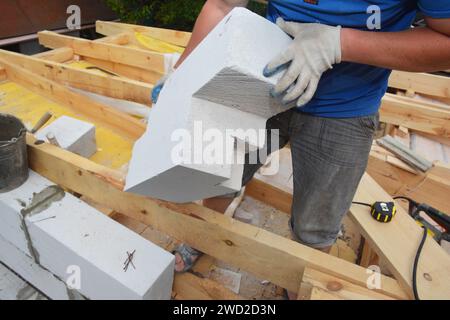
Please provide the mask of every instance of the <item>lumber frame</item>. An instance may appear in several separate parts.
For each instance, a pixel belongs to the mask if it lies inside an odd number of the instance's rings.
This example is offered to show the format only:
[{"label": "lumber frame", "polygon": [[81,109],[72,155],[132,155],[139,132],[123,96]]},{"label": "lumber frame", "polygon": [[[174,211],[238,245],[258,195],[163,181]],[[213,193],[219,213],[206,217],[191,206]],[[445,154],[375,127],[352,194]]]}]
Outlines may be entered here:
[{"label": "lumber frame", "polygon": [[[94,200],[145,224],[149,225],[218,259],[239,267],[289,290],[297,292],[304,266],[308,266],[359,285],[365,286],[367,277],[366,270],[356,265],[313,249],[256,227],[242,223],[195,204],[178,205],[123,192],[121,188],[123,184],[119,173],[48,144],[35,145],[33,137],[28,137],[30,168],[58,184],[83,195],[87,195]],[[405,299],[409,298],[394,279],[383,276],[381,293],[397,298]]]},{"label": "lumber frame", "polygon": [[[72,49],[68,48],[58,48],[60,49],[51,50],[34,55],[33,57],[47,60],[48,61],[60,62],[60,63],[68,61],[73,59],[74,54]],[[0,81],[4,81],[7,80],[6,70],[1,66],[0,67]]]},{"label": "lumber frame", "polygon": [[164,41],[182,47],[186,47],[190,39],[192,33],[180,31],[165,29],[149,27],[142,26],[122,23],[105,21],[96,21],[96,32],[103,35],[108,36],[112,36],[116,34],[124,32],[128,32],[133,34],[136,32],[143,33],[156,39]]},{"label": "lumber frame", "polygon": [[306,267],[303,276],[299,292],[299,298],[302,300],[307,299],[314,300],[318,298],[314,293],[314,289],[316,289],[333,300],[392,300],[392,297],[387,296],[371,290],[366,287],[359,286],[344,280],[331,276],[310,268]]},{"label": "lumber frame", "polygon": [[94,41],[62,35],[53,32],[43,31],[38,33],[40,44],[53,49],[64,47],[68,47],[73,49],[74,53],[81,56],[93,58],[136,67],[146,70],[155,72],[163,75],[165,72],[165,55],[160,53],[151,52],[146,50],[131,48],[108,42],[102,41]]},{"label": "lumber frame", "polygon": [[389,86],[395,88],[419,93],[434,96],[446,98],[450,98],[450,77],[436,75],[425,73],[415,73],[400,71],[393,71],[390,77],[389,82]]},{"label": "lumber frame", "polygon": [[48,61],[34,57],[27,56],[11,52],[0,50],[0,57],[23,68],[33,72],[47,79],[88,91],[118,99],[129,100],[148,105],[150,104],[150,97],[153,86],[145,83],[105,74],[100,74],[93,71],[79,69],[74,67],[56,62]]},{"label": "lumber frame", "polygon": [[[368,209],[361,206],[353,205],[350,210],[350,217],[357,225],[362,235],[377,254],[386,261],[390,270],[408,294],[412,297],[412,265],[422,233],[422,229],[414,221],[402,208],[398,207],[396,218],[390,224],[381,224],[372,218]],[[450,295],[450,258],[444,250],[433,240],[428,239],[422,252],[418,274],[428,273],[432,277],[432,281],[428,281],[423,277],[418,276],[418,285],[422,299],[448,299]],[[368,174],[364,174],[354,201],[369,203],[377,201],[392,201],[392,199]],[[266,187],[265,183],[261,181],[253,181],[247,187],[247,194],[259,200],[272,205],[281,210],[288,205],[279,206],[279,202],[272,200],[281,197],[286,198],[286,190],[279,189],[273,186]],[[292,193],[288,203],[292,204]],[[266,198],[267,193],[272,196]]]},{"label": "lumber frame", "polygon": [[38,75],[30,71],[9,62],[0,57],[0,63],[5,69],[9,80],[23,86],[32,91],[49,99],[57,102],[70,108],[76,112],[84,115],[98,123],[102,123],[119,133],[131,139],[136,140],[144,133],[146,126],[140,121],[132,117],[114,109],[98,103],[82,95],[76,94],[69,89],[62,85]]},{"label": "lumber frame", "polygon": [[382,100],[382,105],[380,111],[380,120],[384,122],[401,126],[411,129],[431,134],[448,138],[450,137],[450,109],[436,105],[435,107],[429,104],[425,104],[408,98],[400,97],[390,94],[386,94]]}]

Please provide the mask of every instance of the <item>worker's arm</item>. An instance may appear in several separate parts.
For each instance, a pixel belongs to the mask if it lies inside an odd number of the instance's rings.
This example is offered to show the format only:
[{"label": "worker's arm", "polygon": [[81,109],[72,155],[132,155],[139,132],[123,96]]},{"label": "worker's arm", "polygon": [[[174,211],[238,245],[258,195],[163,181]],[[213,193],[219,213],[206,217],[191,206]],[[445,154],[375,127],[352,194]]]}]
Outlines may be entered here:
[{"label": "worker's arm", "polygon": [[278,82],[273,91],[273,95],[277,96],[284,93],[283,102],[287,103],[297,99],[297,106],[301,107],[309,102],[315,93],[321,77],[324,72],[343,61],[358,63],[386,68],[416,72],[437,71],[450,69],[450,19],[437,19],[427,18],[427,27],[400,32],[382,32],[362,31],[313,23],[305,23],[287,22],[278,17],[277,24],[288,34],[295,39],[292,44],[269,63],[264,71],[265,76],[270,76],[286,68],[287,70]]},{"label": "worker's arm", "polygon": [[[179,66],[208,34],[233,8],[240,6],[246,6],[249,0],[208,0],[203,7],[198,17],[193,30],[191,38],[185,50],[173,68],[175,69]],[[153,103],[157,102],[160,93],[165,83],[173,71],[171,69],[167,74],[156,83],[152,91],[151,98]]]},{"label": "worker's arm", "polygon": [[175,66],[175,68],[179,66],[186,58],[208,34],[233,8],[240,6],[246,6],[249,0],[208,0],[205,4],[198,17],[193,30],[191,38],[184,52],[180,58]]},{"label": "worker's arm", "polygon": [[438,19],[426,18],[427,27],[413,29],[401,32],[370,32],[344,28],[341,32],[342,61],[354,62],[392,69],[415,72],[425,72],[440,71],[450,69],[450,19]]}]

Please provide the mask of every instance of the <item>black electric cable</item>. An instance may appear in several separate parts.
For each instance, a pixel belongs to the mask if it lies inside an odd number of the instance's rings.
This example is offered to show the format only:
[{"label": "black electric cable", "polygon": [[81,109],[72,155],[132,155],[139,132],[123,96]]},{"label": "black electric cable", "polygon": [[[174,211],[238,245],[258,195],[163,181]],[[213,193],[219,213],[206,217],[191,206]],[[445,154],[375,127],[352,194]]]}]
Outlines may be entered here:
[{"label": "black electric cable", "polygon": [[392,199],[396,200],[399,199],[406,200],[411,203],[416,204],[417,204],[417,202],[408,197],[404,196],[397,196]]},{"label": "black electric cable", "polygon": [[[425,225],[421,227],[424,229],[424,233],[422,239],[415,256],[413,267],[413,273],[412,282],[414,298],[417,300],[420,300],[417,287],[417,273],[418,265],[421,253],[427,237],[428,231],[428,230]],[[403,196],[396,196],[398,197],[394,197],[394,199],[403,199],[408,201],[414,204],[418,204],[416,202],[410,198]],[[361,205],[365,206],[372,207],[370,204],[361,202],[352,202],[352,204]]]},{"label": "black electric cable", "polygon": [[367,203],[357,202],[352,202],[352,204],[361,205],[369,207],[371,207],[373,206]]},{"label": "black electric cable", "polygon": [[428,230],[425,226],[421,226],[424,230],[423,236],[415,257],[413,269],[413,276],[412,283],[414,296],[416,300],[420,300],[418,293],[417,286],[417,273],[419,258],[427,237],[428,231]]}]

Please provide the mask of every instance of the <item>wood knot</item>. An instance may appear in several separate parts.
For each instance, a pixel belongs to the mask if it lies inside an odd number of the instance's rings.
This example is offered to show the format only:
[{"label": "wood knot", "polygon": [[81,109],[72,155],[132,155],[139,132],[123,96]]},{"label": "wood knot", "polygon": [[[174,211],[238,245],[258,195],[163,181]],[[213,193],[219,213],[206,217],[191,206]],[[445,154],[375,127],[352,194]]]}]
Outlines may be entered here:
[{"label": "wood knot", "polygon": [[343,289],[343,285],[339,282],[335,281],[330,281],[327,285],[327,289],[330,291],[335,292],[339,291]]},{"label": "wood knot", "polygon": [[427,281],[432,281],[432,278],[430,274],[428,273],[424,273],[423,276]]},{"label": "wood knot", "polygon": [[77,172],[79,176],[82,176],[83,174],[84,173],[80,170],[77,171]]},{"label": "wood knot", "polygon": [[141,214],[146,215],[149,213],[145,210],[141,210],[141,212],[140,210]]},{"label": "wood knot", "polygon": [[231,247],[232,246],[234,246],[234,243],[233,242],[229,240],[225,240],[225,242],[224,240],[225,244]]}]

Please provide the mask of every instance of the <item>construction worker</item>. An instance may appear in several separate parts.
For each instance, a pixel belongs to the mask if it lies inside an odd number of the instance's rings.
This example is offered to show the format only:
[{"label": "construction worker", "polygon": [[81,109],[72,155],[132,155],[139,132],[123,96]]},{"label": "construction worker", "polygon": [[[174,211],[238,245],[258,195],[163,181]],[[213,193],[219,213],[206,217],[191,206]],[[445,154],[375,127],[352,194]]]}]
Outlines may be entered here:
[{"label": "construction worker", "polygon": [[[283,49],[280,55],[268,63],[263,75],[268,77],[278,72],[285,72],[272,92],[274,96],[280,96],[286,103],[296,101],[297,107],[271,118],[267,123],[267,129],[279,129],[281,147],[290,142],[292,152],[294,191],[291,224],[292,232],[298,242],[328,253],[337,238],[343,217],[349,210],[358,185],[366,168],[374,134],[379,122],[378,113],[382,98],[386,91],[391,69],[416,72],[430,72],[450,69],[450,0],[379,0],[375,1],[321,0],[275,0],[268,3],[268,17],[294,39],[289,48]],[[181,64],[202,40],[235,6],[246,6],[248,1],[236,0],[207,0],[197,20],[188,46],[175,67]],[[184,244],[176,251],[176,272],[186,271],[192,266],[200,253]],[[224,212],[233,199],[231,196],[204,200],[204,205],[219,212]],[[424,14],[427,26],[422,28],[410,28],[418,10]],[[244,186],[259,169],[260,165],[246,165],[243,181]],[[155,102],[169,74],[156,84],[152,97]]]}]

